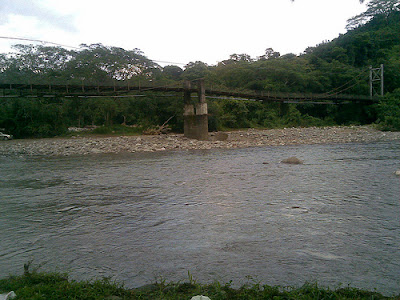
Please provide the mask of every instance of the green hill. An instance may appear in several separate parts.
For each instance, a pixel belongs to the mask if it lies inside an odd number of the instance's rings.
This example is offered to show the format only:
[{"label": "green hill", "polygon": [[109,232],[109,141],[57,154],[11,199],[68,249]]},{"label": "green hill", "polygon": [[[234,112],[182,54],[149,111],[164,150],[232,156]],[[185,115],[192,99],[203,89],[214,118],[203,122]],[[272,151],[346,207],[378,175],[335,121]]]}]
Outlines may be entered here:
[{"label": "green hill", "polygon": [[[216,130],[235,128],[259,127],[317,126],[379,123],[383,130],[400,130],[400,12],[395,0],[371,0],[366,12],[352,19],[353,29],[331,41],[306,49],[302,55],[287,54],[282,56],[271,48],[266,49],[265,53],[255,59],[246,54],[232,54],[230,58],[212,66],[199,61],[189,63],[183,70],[177,66],[167,66],[163,68],[148,58],[138,49],[130,50],[98,44],[82,45],[81,50],[67,50],[60,47],[25,45],[16,45],[14,53],[0,54],[0,83],[87,85],[173,86],[182,86],[182,80],[205,79],[207,87],[216,90],[243,91],[249,90],[264,93],[338,94],[369,95],[369,67],[384,65],[385,99],[376,105],[347,104],[335,105],[292,104],[286,105],[228,99],[209,99],[209,129]],[[110,127],[115,124],[133,125],[144,130],[162,125],[167,119],[173,131],[183,132],[183,103],[181,95],[167,95],[143,90],[141,97],[121,99],[111,97],[82,99],[78,98],[3,98],[0,102],[0,127],[17,137],[41,137],[65,134],[70,126],[103,125]],[[377,13],[375,3],[392,4],[391,10]]]}]

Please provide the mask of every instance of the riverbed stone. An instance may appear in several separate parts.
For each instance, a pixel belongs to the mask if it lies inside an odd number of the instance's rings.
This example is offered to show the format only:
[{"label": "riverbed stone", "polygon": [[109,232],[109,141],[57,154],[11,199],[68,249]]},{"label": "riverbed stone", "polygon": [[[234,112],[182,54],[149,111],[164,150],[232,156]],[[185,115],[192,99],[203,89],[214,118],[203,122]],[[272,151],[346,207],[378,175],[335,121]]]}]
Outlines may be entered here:
[{"label": "riverbed stone", "polygon": [[194,296],[190,299],[193,300],[211,300],[209,297],[201,295],[196,295],[198,296]]},{"label": "riverbed stone", "polygon": [[290,164],[303,164],[303,161],[299,159],[296,157],[289,157],[289,158],[282,160],[281,163]]},{"label": "riverbed stone", "polygon": [[216,133],[211,133],[210,136],[210,140],[213,141],[225,141],[229,138],[229,134],[225,132],[214,132]]},{"label": "riverbed stone", "polygon": [[251,147],[260,147],[284,145],[340,143],[351,143],[355,142],[366,143],[400,140],[400,132],[381,132],[370,126],[337,126],[333,127],[320,127],[273,129],[269,130],[253,129],[233,131],[228,133],[224,132],[215,139],[207,141],[200,141],[188,139],[181,134],[165,134],[154,136],[126,136],[104,137],[83,137],[40,139],[18,139],[6,141],[0,141],[0,156],[9,156],[13,155],[24,156],[59,156],[82,155],[93,155],[105,153],[124,153],[177,150],[225,149]]}]

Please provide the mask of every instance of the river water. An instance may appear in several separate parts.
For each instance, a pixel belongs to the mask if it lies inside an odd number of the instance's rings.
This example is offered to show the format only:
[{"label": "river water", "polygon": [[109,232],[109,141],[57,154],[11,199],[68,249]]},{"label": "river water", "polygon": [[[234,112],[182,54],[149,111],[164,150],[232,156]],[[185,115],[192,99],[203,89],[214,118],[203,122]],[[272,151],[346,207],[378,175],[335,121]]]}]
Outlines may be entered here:
[{"label": "river water", "polygon": [[[335,288],[342,284],[371,290],[375,288],[386,294],[400,293],[400,180],[393,173],[400,168],[400,142],[361,144],[312,145],[254,148],[228,150],[187,151],[60,157],[0,157],[0,277],[22,273],[24,263],[33,260],[33,266],[41,265],[40,270],[66,272],[74,279],[90,279],[109,276],[131,288],[154,282],[157,277],[170,281],[185,280],[190,272],[197,281],[205,283],[218,280],[222,283],[232,280],[235,285],[256,281],[270,285],[299,286],[308,281]],[[279,163],[282,159],[295,156],[305,161],[303,165],[288,165]]]}]

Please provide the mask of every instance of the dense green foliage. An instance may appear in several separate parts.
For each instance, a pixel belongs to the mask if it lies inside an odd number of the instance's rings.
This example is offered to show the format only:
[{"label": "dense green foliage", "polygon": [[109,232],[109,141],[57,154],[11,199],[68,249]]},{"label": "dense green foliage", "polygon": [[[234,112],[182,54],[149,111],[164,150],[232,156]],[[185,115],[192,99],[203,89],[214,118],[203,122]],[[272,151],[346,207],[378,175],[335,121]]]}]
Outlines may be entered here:
[{"label": "dense green foliage", "polygon": [[[161,94],[147,93],[145,97],[113,98],[68,98],[64,99],[50,98],[14,98],[2,100],[0,104],[0,127],[7,128],[16,137],[48,137],[66,134],[68,127],[80,127],[96,125],[103,125],[111,129],[114,125],[123,124],[134,125],[124,129],[120,125],[118,133],[139,133],[143,130],[156,125],[161,125],[171,117],[169,124],[173,130],[178,131],[183,127],[182,105],[179,105],[182,101],[180,97],[165,97]],[[98,129],[96,133],[102,133]]]},{"label": "dense green foliage", "polygon": [[[355,28],[360,26],[364,24],[373,18],[377,16],[382,16],[387,17],[394,11],[400,11],[400,3],[396,0],[369,0],[367,4],[367,10],[364,12],[348,20],[348,24],[347,28]],[[363,1],[359,1],[362,3]]]},{"label": "dense green foliage", "polygon": [[113,47],[107,47],[100,44],[94,44],[90,45],[81,45],[81,51],[69,50],[59,47],[53,47],[38,45],[15,45],[12,53],[0,55],[0,82],[15,83],[27,83],[32,84],[37,83],[41,84],[45,83],[58,84],[94,84],[98,85],[113,84],[113,80],[126,80],[146,78],[151,76],[153,70],[157,70],[159,66],[144,56],[140,50],[136,49],[128,51],[121,48]]},{"label": "dense green foliage", "polygon": [[400,13],[397,1],[382,2],[382,0],[371,0],[365,13],[355,17],[350,30],[332,41],[308,48],[300,55],[288,54],[282,56],[271,48],[266,49],[265,53],[255,59],[246,54],[232,54],[229,58],[212,67],[200,61],[190,63],[183,69],[177,66],[167,66],[163,68],[143,55],[138,49],[128,51],[120,48],[104,46],[100,44],[83,45],[80,51],[46,46],[16,45],[13,53],[0,54],[0,83],[46,84],[81,85],[126,85],[141,87],[141,92],[131,92],[139,95],[123,98],[108,97],[98,98],[61,97],[35,98],[2,97],[0,103],[0,128],[4,128],[16,137],[44,137],[66,134],[68,126],[80,127],[94,125],[111,127],[116,124],[128,125],[143,129],[161,125],[169,119],[169,124],[174,131],[183,132],[183,106],[182,95],[151,92],[151,86],[182,86],[182,80],[192,80],[204,78],[208,89],[234,91],[252,91],[258,93],[324,94],[329,96],[338,94],[369,95],[369,66],[377,67],[384,63],[385,92],[388,96],[377,105],[370,106],[357,103],[337,105],[293,104],[288,105],[229,99],[209,98],[209,129],[214,130],[233,128],[258,127],[312,126],[380,123],[382,128],[389,130],[400,130],[400,117],[398,111],[400,80],[400,21]]},{"label": "dense green foliage", "polygon": [[379,116],[378,122],[380,129],[384,130],[393,131],[400,131],[400,89],[396,89],[393,93],[388,94],[385,100],[378,105],[377,104],[378,118]]},{"label": "dense green foliage", "polygon": [[189,281],[180,283],[167,283],[163,281],[136,289],[127,289],[120,285],[107,279],[80,282],[69,280],[66,274],[50,274],[34,272],[26,272],[21,276],[12,276],[0,280],[0,293],[14,291],[19,299],[44,299],[48,300],[75,299],[167,299],[175,300],[180,299],[186,300],[196,295],[204,295],[214,300],[255,299],[366,299],[398,299],[398,297],[385,297],[377,292],[366,291],[348,287],[334,290],[319,287],[315,284],[306,284],[299,288],[262,285],[258,283],[249,283],[237,289],[233,288],[230,283],[222,284],[215,282],[211,284],[197,284],[189,274]]}]

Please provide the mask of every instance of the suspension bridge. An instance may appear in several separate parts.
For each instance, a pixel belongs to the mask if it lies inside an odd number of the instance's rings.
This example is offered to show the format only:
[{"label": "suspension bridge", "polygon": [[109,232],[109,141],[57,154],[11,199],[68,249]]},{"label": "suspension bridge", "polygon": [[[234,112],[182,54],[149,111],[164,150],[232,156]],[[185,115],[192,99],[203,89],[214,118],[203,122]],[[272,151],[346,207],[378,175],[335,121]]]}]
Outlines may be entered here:
[{"label": "suspension bridge", "polygon": [[[290,103],[301,104],[334,105],[352,103],[356,103],[360,105],[369,105],[380,100],[382,97],[374,97],[362,95],[356,95],[340,94],[341,89],[336,89],[327,93],[321,94],[278,93],[259,91],[238,91],[220,90],[207,87],[203,79],[197,79],[197,80],[178,82],[171,85],[157,86],[154,83],[150,86],[122,84],[104,85],[88,85],[82,84],[78,85],[58,84],[33,84],[11,83],[0,83],[0,98],[63,98],[100,98],[109,97],[113,98],[136,97],[146,96],[146,92],[158,92],[165,95],[172,92],[183,95],[184,111],[184,133],[186,137],[202,140],[208,139],[208,117],[207,98],[272,102],[278,103],[282,106],[282,111],[286,111],[285,106]],[[198,100],[195,104],[192,99],[192,93],[197,93]]]},{"label": "suspension bridge", "polygon": [[[132,97],[145,96],[147,91],[160,92],[167,92],[184,93],[186,89],[182,81],[177,84],[165,86],[144,86],[123,84],[113,85],[88,85],[44,84],[0,83],[0,98],[15,98],[26,97],[30,98],[63,97],[76,97],[85,98],[108,97]],[[256,91],[234,91],[213,89],[212,87],[206,87],[204,92],[207,98],[222,98],[248,100],[257,100],[265,102],[298,103],[321,104],[336,104],[353,102],[369,104],[379,101],[380,97],[372,97],[365,95],[353,95],[336,93],[324,93],[320,94],[302,93],[289,93]],[[197,88],[188,88],[192,92],[197,92]]]}]

